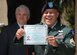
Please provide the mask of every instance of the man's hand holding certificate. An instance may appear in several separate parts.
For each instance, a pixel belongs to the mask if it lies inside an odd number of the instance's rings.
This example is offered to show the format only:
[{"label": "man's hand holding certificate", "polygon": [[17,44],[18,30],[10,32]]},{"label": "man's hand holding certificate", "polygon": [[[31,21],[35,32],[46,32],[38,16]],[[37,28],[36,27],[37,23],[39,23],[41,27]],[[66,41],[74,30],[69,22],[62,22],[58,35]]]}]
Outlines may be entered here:
[{"label": "man's hand holding certificate", "polygon": [[24,45],[46,45],[47,43],[47,39],[46,41],[47,35],[47,25],[25,25],[24,27],[26,34],[25,32],[24,39]]}]

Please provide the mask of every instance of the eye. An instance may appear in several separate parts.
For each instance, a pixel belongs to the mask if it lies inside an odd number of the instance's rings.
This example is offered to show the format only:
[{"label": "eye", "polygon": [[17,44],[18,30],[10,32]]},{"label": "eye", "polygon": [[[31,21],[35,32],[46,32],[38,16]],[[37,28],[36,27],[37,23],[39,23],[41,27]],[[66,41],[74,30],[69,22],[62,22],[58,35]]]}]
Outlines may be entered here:
[{"label": "eye", "polygon": [[17,15],[21,15],[19,12]]},{"label": "eye", "polygon": [[44,12],[46,14],[49,12]]}]

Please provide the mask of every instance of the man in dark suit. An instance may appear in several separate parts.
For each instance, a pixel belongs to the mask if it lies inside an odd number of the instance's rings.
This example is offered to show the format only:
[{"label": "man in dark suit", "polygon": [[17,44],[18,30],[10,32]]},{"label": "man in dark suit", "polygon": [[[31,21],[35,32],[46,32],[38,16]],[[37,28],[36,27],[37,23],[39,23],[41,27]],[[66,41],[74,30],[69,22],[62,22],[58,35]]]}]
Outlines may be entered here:
[{"label": "man in dark suit", "polygon": [[35,54],[38,55],[74,55],[75,53],[75,43],[73,39],[74,35],[71,28],[66,27],[65,25],[61,24],[60,19],[59,15],[60,16],[59,10],[56,3],[55,5],[53,2],[49,2],[45,4],[42,10],[42,19],[40,24],[43,25],[47,25],[48,27],[48,34],[47,38],[48,42],[48,45],[44,46],[43,44],[42,46],[40,45],[37,46],[36,44],[35,49]]},{"label": "man in dark suit", "polygon": [[[0,36],[0,55],[33,55],[34,51],[34,47],[32,46],[23,45],[23,39],[24,29],[20,27],[22,27],[22,26],[27,24],[27,20],[28,21],[30,16],[30,12],[28,7],[24,5],[20,5],[20,6],[16,8],[16,13],[15,11],[16,19],[17,22],[16,23],[10,26],[8,26],[4,28],[3,29]],[[16,32],[21,32],[19,33]]]}]

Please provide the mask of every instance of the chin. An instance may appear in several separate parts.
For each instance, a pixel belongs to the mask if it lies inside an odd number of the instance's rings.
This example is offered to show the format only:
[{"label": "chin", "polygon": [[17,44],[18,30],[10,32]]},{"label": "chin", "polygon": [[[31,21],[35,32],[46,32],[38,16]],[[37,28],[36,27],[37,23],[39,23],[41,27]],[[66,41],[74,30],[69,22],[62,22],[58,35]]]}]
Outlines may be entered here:
[{"label": "chin", "polygon": [[45,23],[49,26],[52,24],[49,23]]},{"label": "chin", "polygon": [[50,22],[46,22],[46,24],[52,24]]}]

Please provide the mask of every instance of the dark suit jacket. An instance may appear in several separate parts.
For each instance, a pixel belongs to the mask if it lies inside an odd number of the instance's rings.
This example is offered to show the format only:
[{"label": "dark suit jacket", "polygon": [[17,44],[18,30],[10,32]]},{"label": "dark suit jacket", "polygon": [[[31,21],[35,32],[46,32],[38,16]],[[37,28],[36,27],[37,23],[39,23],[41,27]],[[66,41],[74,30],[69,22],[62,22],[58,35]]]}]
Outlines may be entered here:
[{"label": "dark suit jacket", "polygon": [[[16,39],[15,34],[16,32],[19,27],[18,24],[13,24],[15,25],[8,26],[3,29],[0,35],[0,55],[26,55],[26,46],[21,43],[23,42],[18,43],[20,42],[16,43],[15,42],[15,37]],[[29,46],[29,55],[33,55],[31,54],[34,50],[34,47],[33,46]]]}]

